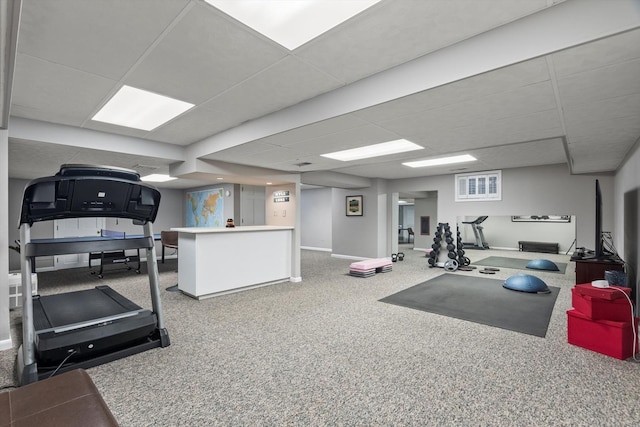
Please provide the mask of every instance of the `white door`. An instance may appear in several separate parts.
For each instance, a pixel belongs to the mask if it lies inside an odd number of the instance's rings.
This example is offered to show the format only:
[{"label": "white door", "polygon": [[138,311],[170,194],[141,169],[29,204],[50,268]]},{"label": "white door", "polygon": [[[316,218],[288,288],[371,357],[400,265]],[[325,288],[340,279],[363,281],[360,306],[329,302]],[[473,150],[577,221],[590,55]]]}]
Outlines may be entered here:
[{"label": "white door", "polygon": [[265,216],[266,212],[265,201],[265,188],[260,186],[243,185],[241,188],[241,220],[240,225],[264,225],[266,220]]},{"label": "white door", "polygon": [[[105,225],[105,218],[68,218],[70,219],[54,220],[54,238],[74,237],[93,236],[100,235],[101,230]],[[88,253],[79,253],[81,254],[58,255],[54,256],[54,268],[55,270],[88,266]]]}]

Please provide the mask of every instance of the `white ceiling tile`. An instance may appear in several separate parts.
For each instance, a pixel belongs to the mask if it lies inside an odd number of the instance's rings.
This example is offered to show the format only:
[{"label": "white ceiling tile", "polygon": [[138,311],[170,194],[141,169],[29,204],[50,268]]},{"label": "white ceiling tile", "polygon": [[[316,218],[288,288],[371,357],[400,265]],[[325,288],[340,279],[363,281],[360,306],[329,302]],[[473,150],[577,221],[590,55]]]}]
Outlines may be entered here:
[{"label": "white ceiling tile", "polygon": [[81,126],[84,120],[97,109],[106,93],[114,87],[115,82],[99,76],[23,54],[18,54],[14,81],[12,114],[33,119],[54,122],[76,126]]},{"label": "white ceiling tile", "polygon": [[88,1],[68,0],[43,1],[39,0],[23,0],[21,26],[18,48],[20,52],[55,63],[116,80],[120,79],[189,2],[189,0],[175,0],[164,2],[159,8],[157,0],[92,0]]},{"label": "white ceiling tile", "polygon": [[127,77],[125,83],[132,86],[156,92],[188,102],[199,104],[228,89],[275,63],[287,55],[285,51],[246,30],[240,25],[224,17],[215,9],[203,3],[197,3],[189,11]]},{"label": "white ceiling tile", "polygon": [[573,74],[578,74],[614,64],[626,62],[640,58],[640,30],[636,30],[625,33],[562,51],[551,55],[557,77],[563,78]]},{"label": "white ceiling tile", "polygon": [[296,50],[295,54],[324,70],[331,73],[343,82],[352,82],[473,36],[546,7],[546,0],[532,0],[524,2],[515,2],[511,0],[494,0],[490,2],[481,2],[466,0],[405,0],[384,2],[366,11],[333,30]]},{"label": "white ceiling tile", "polygon": [[572,75],[566,78],[558,79],[558,86],[562,101],[563,107],[569,107],[574,104],[578,104],[633,94],[640,93],[640,59],[638,59]]}]

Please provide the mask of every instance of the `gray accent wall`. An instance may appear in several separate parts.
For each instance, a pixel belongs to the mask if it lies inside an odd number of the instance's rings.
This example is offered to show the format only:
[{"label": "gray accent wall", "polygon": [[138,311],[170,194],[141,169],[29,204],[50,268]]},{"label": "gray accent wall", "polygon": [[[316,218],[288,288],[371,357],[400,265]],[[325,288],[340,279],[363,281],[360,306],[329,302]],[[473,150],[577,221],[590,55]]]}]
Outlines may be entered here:
[{"label": "gray accent wall", "polygon": [[[520,241],[532,241],[558,243],[559,247],[559,253],[565,253],[570,249],[575,250],[574,240],[576,235],[575,215],[571,218],[571,222],[513,222],[511,216],[499,215],[501,216],[490,216],[481,224],[486,242],[492,249],[518,250]],[[475,242],[472,226],[467,224],[462,224],[462,221],[472,221],[477,217],[458,217],[458,222],[464,242]],[[561,213],[550,213],[545,214],[558,215]]]},{"label": "gray accent wall", "polygon": [[639,206],[640,200],[640,140],[635,146],[625,162],[616,175],[614,183],[615,190],[612,203],[614,210],[613,236],[615,245],[621,256],[627,263],[626,269],[628,277],[628,284],[635,290],[636,314],[639,312],[640,294],[638,290],[640,286],[640,275],[638,271],[640,264],[640,211]]},{"label": "gray accent wall", "polygon": [[613,175],[570,175],[566,164],[502,170],[502,201],[477,201],[455,202],[455,193],[454,174],[393,181],[390,185],[393,191],[438,191],[438,222],[456,223],[459,217],[498,216],[556,214],[575,215],[577,245],[593,249],[595,245],[595,179],[599,179],[603,194],[603,230],[613,230],[614,216]]},{"label": "gray accent wall", "polygon": [[[376,258],[385,254],[379,254],[378,245],[379,219],[378,190],[374,187],[363,189],[332,189],[333,198],[332,211],[332,252],[334,256],[358,258]],[[363,195],[363,216],[346,216],[346,196]]]},{"label": "gray accent wall", "polygon": [[[438,201],[437,195],[436,195],[425,198],[415,199],[415,226],[414,230],[415,234],[414,239],[414,248],[427,250],[433,243],[434,234],[438,224],[438,209],[437,205]],[[428,234],[421,234],[421,216],[429,216],[429,227]]]},{"label": "gray accent wall", "polygon": [[307,248],[312,248],[317,250],[332,251],[332,189],[328,188],[315,188],[301,191],[301,210],[300,214],[301,226],[300,232],[301,236],[301,246]]}]

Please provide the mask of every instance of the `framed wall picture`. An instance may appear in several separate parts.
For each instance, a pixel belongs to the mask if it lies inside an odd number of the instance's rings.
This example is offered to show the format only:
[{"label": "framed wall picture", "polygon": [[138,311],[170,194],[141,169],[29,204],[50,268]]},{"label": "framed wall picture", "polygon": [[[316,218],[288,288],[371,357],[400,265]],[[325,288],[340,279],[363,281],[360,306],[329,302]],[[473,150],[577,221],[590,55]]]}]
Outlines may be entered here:
[{"label": "framed wall picture", "polygon": [[423,235],[430,235],[430,216],[421,216],[420,219],[420,234]]},{"label": "framed wall picture", "polygon": [[346,216],[363,216],[363,195],[355,195],[353,196],[346,196]]}]

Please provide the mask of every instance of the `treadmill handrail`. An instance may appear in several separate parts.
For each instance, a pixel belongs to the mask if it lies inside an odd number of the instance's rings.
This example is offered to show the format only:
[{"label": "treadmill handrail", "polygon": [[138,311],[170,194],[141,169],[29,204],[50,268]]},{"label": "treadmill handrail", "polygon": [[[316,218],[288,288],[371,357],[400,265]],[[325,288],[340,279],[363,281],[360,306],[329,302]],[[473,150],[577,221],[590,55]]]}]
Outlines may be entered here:
[{"label": "treadmill handrail", "polygon": [[154,246],[154,241],[152,237],[144,237],[121,239],[115,239],[96,236],[80,240],[73,238],[74,240],[64,238],[54,239],[42,239],[39,242],[36,240],[26,244],[24,249],[26,256],[34,257],[97,252],[104,252],[133,249],[147,249]]}]

